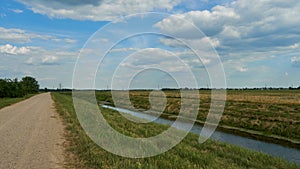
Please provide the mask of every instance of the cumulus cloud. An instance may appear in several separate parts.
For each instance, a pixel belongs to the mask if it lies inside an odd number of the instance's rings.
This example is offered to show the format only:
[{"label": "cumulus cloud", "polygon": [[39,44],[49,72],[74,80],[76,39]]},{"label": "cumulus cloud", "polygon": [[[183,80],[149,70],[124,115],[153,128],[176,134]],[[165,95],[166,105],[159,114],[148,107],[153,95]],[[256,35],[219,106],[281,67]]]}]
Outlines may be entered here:
[{"label": "cumulus cloud", "polygon": [[31,65],[45,65],[60,64],[59,62],[63,60],[64,59],[73,59],[77,56],[77,52],[70,52],[59,50],[48,50],[41,47],[31,46],[26,46],[20,47],[14,46],[10,44],[8,44],[0,46],[0,54],[5,54],[14,55],[18,57],[20,56],[20,59],[24,58],[28,58],[25,62],[26,64]]},{"label": "cumulus cloud", "polygon": [[160,42],[165,45],[168,46],[178,47],[179,46],[183,46],[186,44],[184,44],[180,41],[176,39],[168,38],[160,38]]},{"label": "cumulus cloud", "polygon": [[193,31],[195,26],[201,29],[207,36],[211,36],[215,35],[219,33],[223,30],[223,26],[225,23],[228,24],[236,22],[240,19],[240,16],[235,12],[233,8],[229,8],[222,6],[216,6],[210,11],[206,10],[202,11],[191,11],[186,13],[180,14],[176,14],[164,19],[160,22],[153,26],[160,28],[161,31],[167,33],[174,34],[185,37],[192,38],[197,38],[204,35],[197,35],[198,31],[196,32]]},{"label": "cumulus cloud", "polygon": [[291,46],[292,48],[296,48],[295,40],[300,41],[300,17],[300,1],[296,0],[281,1],[281,0],[270,1],[252,0],[254,1],[242,0],[237,0],[223,6],[216,6],[211,9],[211,11],[206,10],[200,11],[190,11],[185,13],[173,15],[161,21],[154,25],[155,27],[159,28],[161,32],[171,34],[178,35],[184,38],[199,38],[199,33],[191,31],[193,26],[197,26],[199,28],[208,36],[218,38],[223,46],[224,47],[230,47],[230,49],[248,49],[254,50],[253,48],[264,48],[284,46]]},{"label": "cumulus cloud", "polygon": [[24,30],[18,29],[7,29],[3,27],[0,27],[0,33],[1,31],[0,40],[9,41],[13,41],[22,43],[27,42],[29,42],[32,37],[33,39],[35,35],[31,34],[26,34]]},{"label": "cumulus cloud", "polygon": [[10,44],[8,44],[0,46],[0,53],[10,54],[14,55],[21,54],[26,54],[30,52],[30,48],[28,47],[20,47],[14,46]]},{"label": "cumulus cloud", "polygon": [[55,62],[59,59],[55,56],[47,56],[43,58],[42,61],[43,64],[50,64],[57,63]]},{"label": "cumulus cloud", "polygon": [[34,66],[43,65],[59,65],[60,63],[58,57],[50,55],[46,56],[37,56],[29,57],[25,62],[25,64]]},{"label": "cumulus cloud", "polygon": [[295,44],[288,46],[288,48],[292,49],[296,49],[300,48],[300,43],[295,43]]},{"label": "cumulus cloud", "polygon": [[1,31],[0,38],[0,42],[7,43],[16,43],[20,44],[27,43],[34,43],[32,42],[36,39],[41,39],[47,41],[59,42],[64,43],[73,44],[77,43],[77,41],[76,39],[61,37],[57,37],[50,35],[45,35],[41,34],[31,33],[27,31],[22,29],[8,28],[0,27],[0,33]]},{"label": "cumulus cloud", "polygon": [[241,34],[238,29],[232,26],[224,26],[223,31],[219,34],[223,37],[232,38],[240,38]]},{"label": "cumulus cloud", "polygon": [[201,69],[204,65],[207,66],[211,66],[217,63],[218,63],[218,56],[214,49],[220,46],[220,42],[218,39],[214,38],[206,37],[201,37],[203,38],[195,39],[181,39],[161,38],[160,41],[163,45],[175,47],[175,49],[181,49],[181,51],[177,51],[172,53],[179,58],[183,58],[184,62],[185,62],[193,67],[201,67]]},{"label": "cumulus cloud", "polygon": [[[195,39],[186,39],[185,38],[183,42],[182,40],[184,39],[176,39],[166,38],[161,38],[160,41],[163,45],[176,47],[183,46],[181,47],[186,47],[197,46],[197,48],[193,48],[193,50],[200,50],[204,51],[208,50],[208,51],[212,49],[212,47],[216,48],[217,47],[220,45],[220,41],[216,38],[206,37],[201,37],[203,38]],[[187,45],[191,45],[192,46],[187,46]],[[187,43],[189,44],[186,44]]]},{"label": "cumulus cloud", "polygon": [[[172,83],[166,82],[166,75],[169,79],[171,77],[184,86],[191,86],[195,87],[194,81],[192,79],[196,80],[195,75],[200,78],[200,76],[204,74],[205,70],[199,67],[199,63],[201,65],[201,60],[193,55],[195,54],[190,51],[171,51],[159,48],[143,48],[130,55],[119,61],[116,69],[111,70],[109,69],[105,69],[106,74],[113,74],[108,77],[113,77],[113,87],[119,86],[126,87],[128,82],[135,84],[136,80],[140,82],[140,87],[144,88],[146,86],[153,85],[153,81],[156,87],[158,83],[162,83],[166,86],[173,86],[173,79]],[[202,62],[210,63],[210,60],[203,59]],[[101,77],[106,75],[103,74]],[[131,77],[133,80],[131,81]]]},{"label": "cumulus cloud", "polygon": [[147,12],[155,10],[170,10],[181,2],[181,0],[138,0],[140,1],[132,0],[123,1],[115,0],[90,0],[86,1],[82,0],[78,1],[66,0],[68,1],[55,0],[51,1],[41,0],[20,0],[18,1],[30,7],[33,12],[46,15],[50,17],[59,18],[68,18],[80,20],[108,21],[110,21],[125,15],[136,13]]},{"label": "cumulus cloud", "polygon": [[160,65],[164,62],[169,62],[169,58],[170,60],[172,57],[172,53],[169,51],[158,48],[144,48],[146,49],[141,49],[126,59],[126,64],[121,64],[121,66],[130,65],[132,66],[130,67],[143,67],[151,65]]},{"label": "cumulus cloud", "polygon": [[51,38],[51,36],[45,35],[41,35],[27,32],[24,30],[20,29],[8,28],[0,27],[0,33],[1,31],[0,37],[0,41],[10,42],[19,43],[25,43],[33,41],[31,40],[37,38],[47,40]]},{"label": "cumulus cloud", "polygon": [[[41,47],[29,46],[18,47],[10,44],[8,44],[0,46],[0,57],[2,53],[3,54],[19,57],[20,61],[21,60],[27,59],[23,62],[28,65],[56,65],[60,64],[63,60],[67,59],[68,60],[73,59],[77,56],[77,52],[68,52],[64,50],[48,50]],[[6,59],[10,60],[10,57],[6,57]],[[5,58],[5,55],[2,55],[2,58]]]},{"label": "cumulus cloud", "polygon": [[[0,53],[0,64],[1,62],[0,71],[0,76],[9,78],[22,77],[28,75],[36,77],[42,87],[51,87],[56,86],[60,83],[67,87],[71,87],[73,68],[74,64],[76,60],[77,52],[68,51],[64,48],[60,49],[54,49],[48,50],[41,47],[27,46],[30,51],[25,54],[14,54],[9,55]],[[47,78],[54,78],[54,76],[56,80],[44,80]]]}]

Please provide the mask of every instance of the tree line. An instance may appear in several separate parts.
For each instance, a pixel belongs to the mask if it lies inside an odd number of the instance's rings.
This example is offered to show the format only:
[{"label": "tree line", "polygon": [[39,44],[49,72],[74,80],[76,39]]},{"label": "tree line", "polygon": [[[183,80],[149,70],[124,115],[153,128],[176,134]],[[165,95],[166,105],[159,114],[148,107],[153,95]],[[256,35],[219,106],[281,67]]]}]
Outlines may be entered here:
[{"label": "tree line", "polygon": [[29,76],[25,76],[27,77],[23,77],[20,81],[16,78],[14,79],[0,79],[0,98],[9,97],[11,98],[22,97],[28,94],[33,94],[39,92],[39,86],[38,81],[34,78]]}]

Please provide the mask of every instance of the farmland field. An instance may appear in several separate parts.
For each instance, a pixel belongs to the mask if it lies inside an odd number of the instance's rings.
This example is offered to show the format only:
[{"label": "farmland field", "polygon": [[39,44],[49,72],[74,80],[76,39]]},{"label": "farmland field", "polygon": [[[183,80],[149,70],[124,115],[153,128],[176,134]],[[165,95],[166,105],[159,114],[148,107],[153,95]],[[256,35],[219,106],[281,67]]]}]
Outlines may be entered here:
[{"label": "farmland field", "polygon": [[[227,90],[227,98],[224,112],[220,124],[222,126],[226,126],[246,130],[255,131],[262,134],[262,135],[286,138],[293,141],[300,142],[300,137],[299,133],[300,129],[300,90]],[[206,119],[210,106],[211,99],[209,90],[193,90],[190,99],[192,103],[194,97],[199,93],[200,99],[200,105],[198,109],[198,113],[197,120],[201,123]],[[180,91],[164,91],[167,98],[167,104],[164,110],[165,116],[174,115],[178,115],[180,108]],[[130,100],[134,107],[138,109],[145,110],[150,109],[149,98],[150,91],[130,91]],[[106,104],[109,103],[113,104],[111,92],[107,91],[96,92],[97,99],[100,103],[104,101]],[[118,91],[120,96],[125,95],[127,92]],[[120,97],[119,102],[122,102],[122,97]],[[155,107],[151,108],[155,110]],[[124,106],[126,108],[125,103]]]},{"label": "farmland field", "polygon": [[[200,145],[198,142],[198,138],[195,134],[190,134],[179,144],[169,151],[160,155],[154,157],[139,159],[133,159],[121,157],[110,153],[104,150],[91,141],[89,137],[85,133],[81,127],[77,119],[76,114],[72,105],[72,98],[70,93],[61,94],[59,93],[52,93],[52,96],[56,104],[56,108],[63,119],[67,129],[66,136],[68,143],[67,149],[72,155],[67,157],[70,162],[71,167],[80,168],[165,168],[264,168],[267,166],[270,168],[299,168],[297,165],[289,163],[283,160],[261,153],[248,150],[235,146],[210,140]],[[105,118],[113,128],[126,135],[133,137],[147,137],[155,135],[167,129],[168,126],[153,123],[141,124],[134,123],[127,120],[117,112],[109,109],[105,109],[100,107]],[[108,93],[104,98],[104,93],[97,93],[99,100],[109,101]]]}]

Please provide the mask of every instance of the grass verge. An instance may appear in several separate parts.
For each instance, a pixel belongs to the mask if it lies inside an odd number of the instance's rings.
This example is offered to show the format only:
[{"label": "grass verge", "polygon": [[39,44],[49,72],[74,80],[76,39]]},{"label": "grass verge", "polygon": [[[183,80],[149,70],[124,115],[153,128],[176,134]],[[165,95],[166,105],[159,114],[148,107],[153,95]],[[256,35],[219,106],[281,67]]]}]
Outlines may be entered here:
[{"label": "grass verge", "polygon": [[33,94],[29,94],[31,95],[27,95],[23,97],[19,98],[0,98],[0,109],[5,108],[3,107],[9,106],[18,102],[22,101],[31,97],[35,95]]},{"label": "grass verge", "polygon": [[[57,110],[64,121],[66,128],[66,136],[68,143],[67,151],[75,156],[67,156],[67,161],[71,161],[69,167],[80,168],[138,168],[136,169],[145,168],[217,168],[286,168],[291,169],[300,167],[295,164],[289,163],[281,159],[277,158],[261,153],[248,150],[235,146],[210,140],[200,145],[198,142],[198,136],[190,134],[179,144],[175,147],[167,152],[154,157],[139,159],[133,159],[121,157],[110,153],[104,150],[97,145],[85,134],[78,121],[72,103],[72,96],[56,93],[52,93],[52,97],[55,102]],[[111,126],[120,132],[133,137],[147,137],[158,133],[167,129],[168,126],[152,123],[146,124],[146,128],[144,124],[139,124],[133,123],[126,120],[117,112],[107,109],[102,109],[102,113]]]},{"label": "grass verge", "polygon": [[[238,128],[242,130],[254,131],[258,133],[262,136],[283,138],[283,143],[285,137],[288,142],[300,142],[300,137],[299,133],[300,129],[300,90],[263,90],[265,91],[257,90],[246,90],[244,91],[227,91],[227,99],[223,114],[220,122],[220,126],[228,126],[234,128]],[[197,121],[205,121],[210,108],[211,97],[210,96],[210,91],[206,90],[190,90],[190,105],[192,105],[195,100],[194,97],[200,95],[200,106],[195,110],[190,106],[190,109],[184,110],[187,112],[192,111],[198,111]],[[164,91],[167,98],[167,104],[163,112],[169,116],[177,116],[181,106],[180,91]],[[130,91],[130,100],[135,108],[145,110],[151,109],[155,110],[155,107],[151,107],[149,100],[149,95],[151,91]],[[113,104],[112,97],[110,91],[97,91],[96,95],[99,102],[103,102]],[[123,104],[123,99],[127,93],[123,91],[114,91],[120,95],[118,99],[119,103]],[[126,105],[124,101],[124,106],[126,109]]]}]

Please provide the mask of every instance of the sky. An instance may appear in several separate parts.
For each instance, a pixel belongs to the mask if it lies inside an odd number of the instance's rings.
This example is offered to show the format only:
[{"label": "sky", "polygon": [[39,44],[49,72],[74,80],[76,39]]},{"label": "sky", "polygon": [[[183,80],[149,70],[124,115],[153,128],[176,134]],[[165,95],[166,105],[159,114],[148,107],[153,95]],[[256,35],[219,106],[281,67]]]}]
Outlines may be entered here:
[{"label": "sky", "polygon": [[149,0],[128,0],[124,1],[106,0],[10,0],[0,0],[0,78],[21,78],[25,76],[33,76],[38,80],[41,88],[58,88],[60,83],[65,88],[88,88],[107,89],[148,88],[183,87],[195,88],[200,87],[228,87],[232,88],[249,87],[281,87],[300,86],[300,0]]}]

